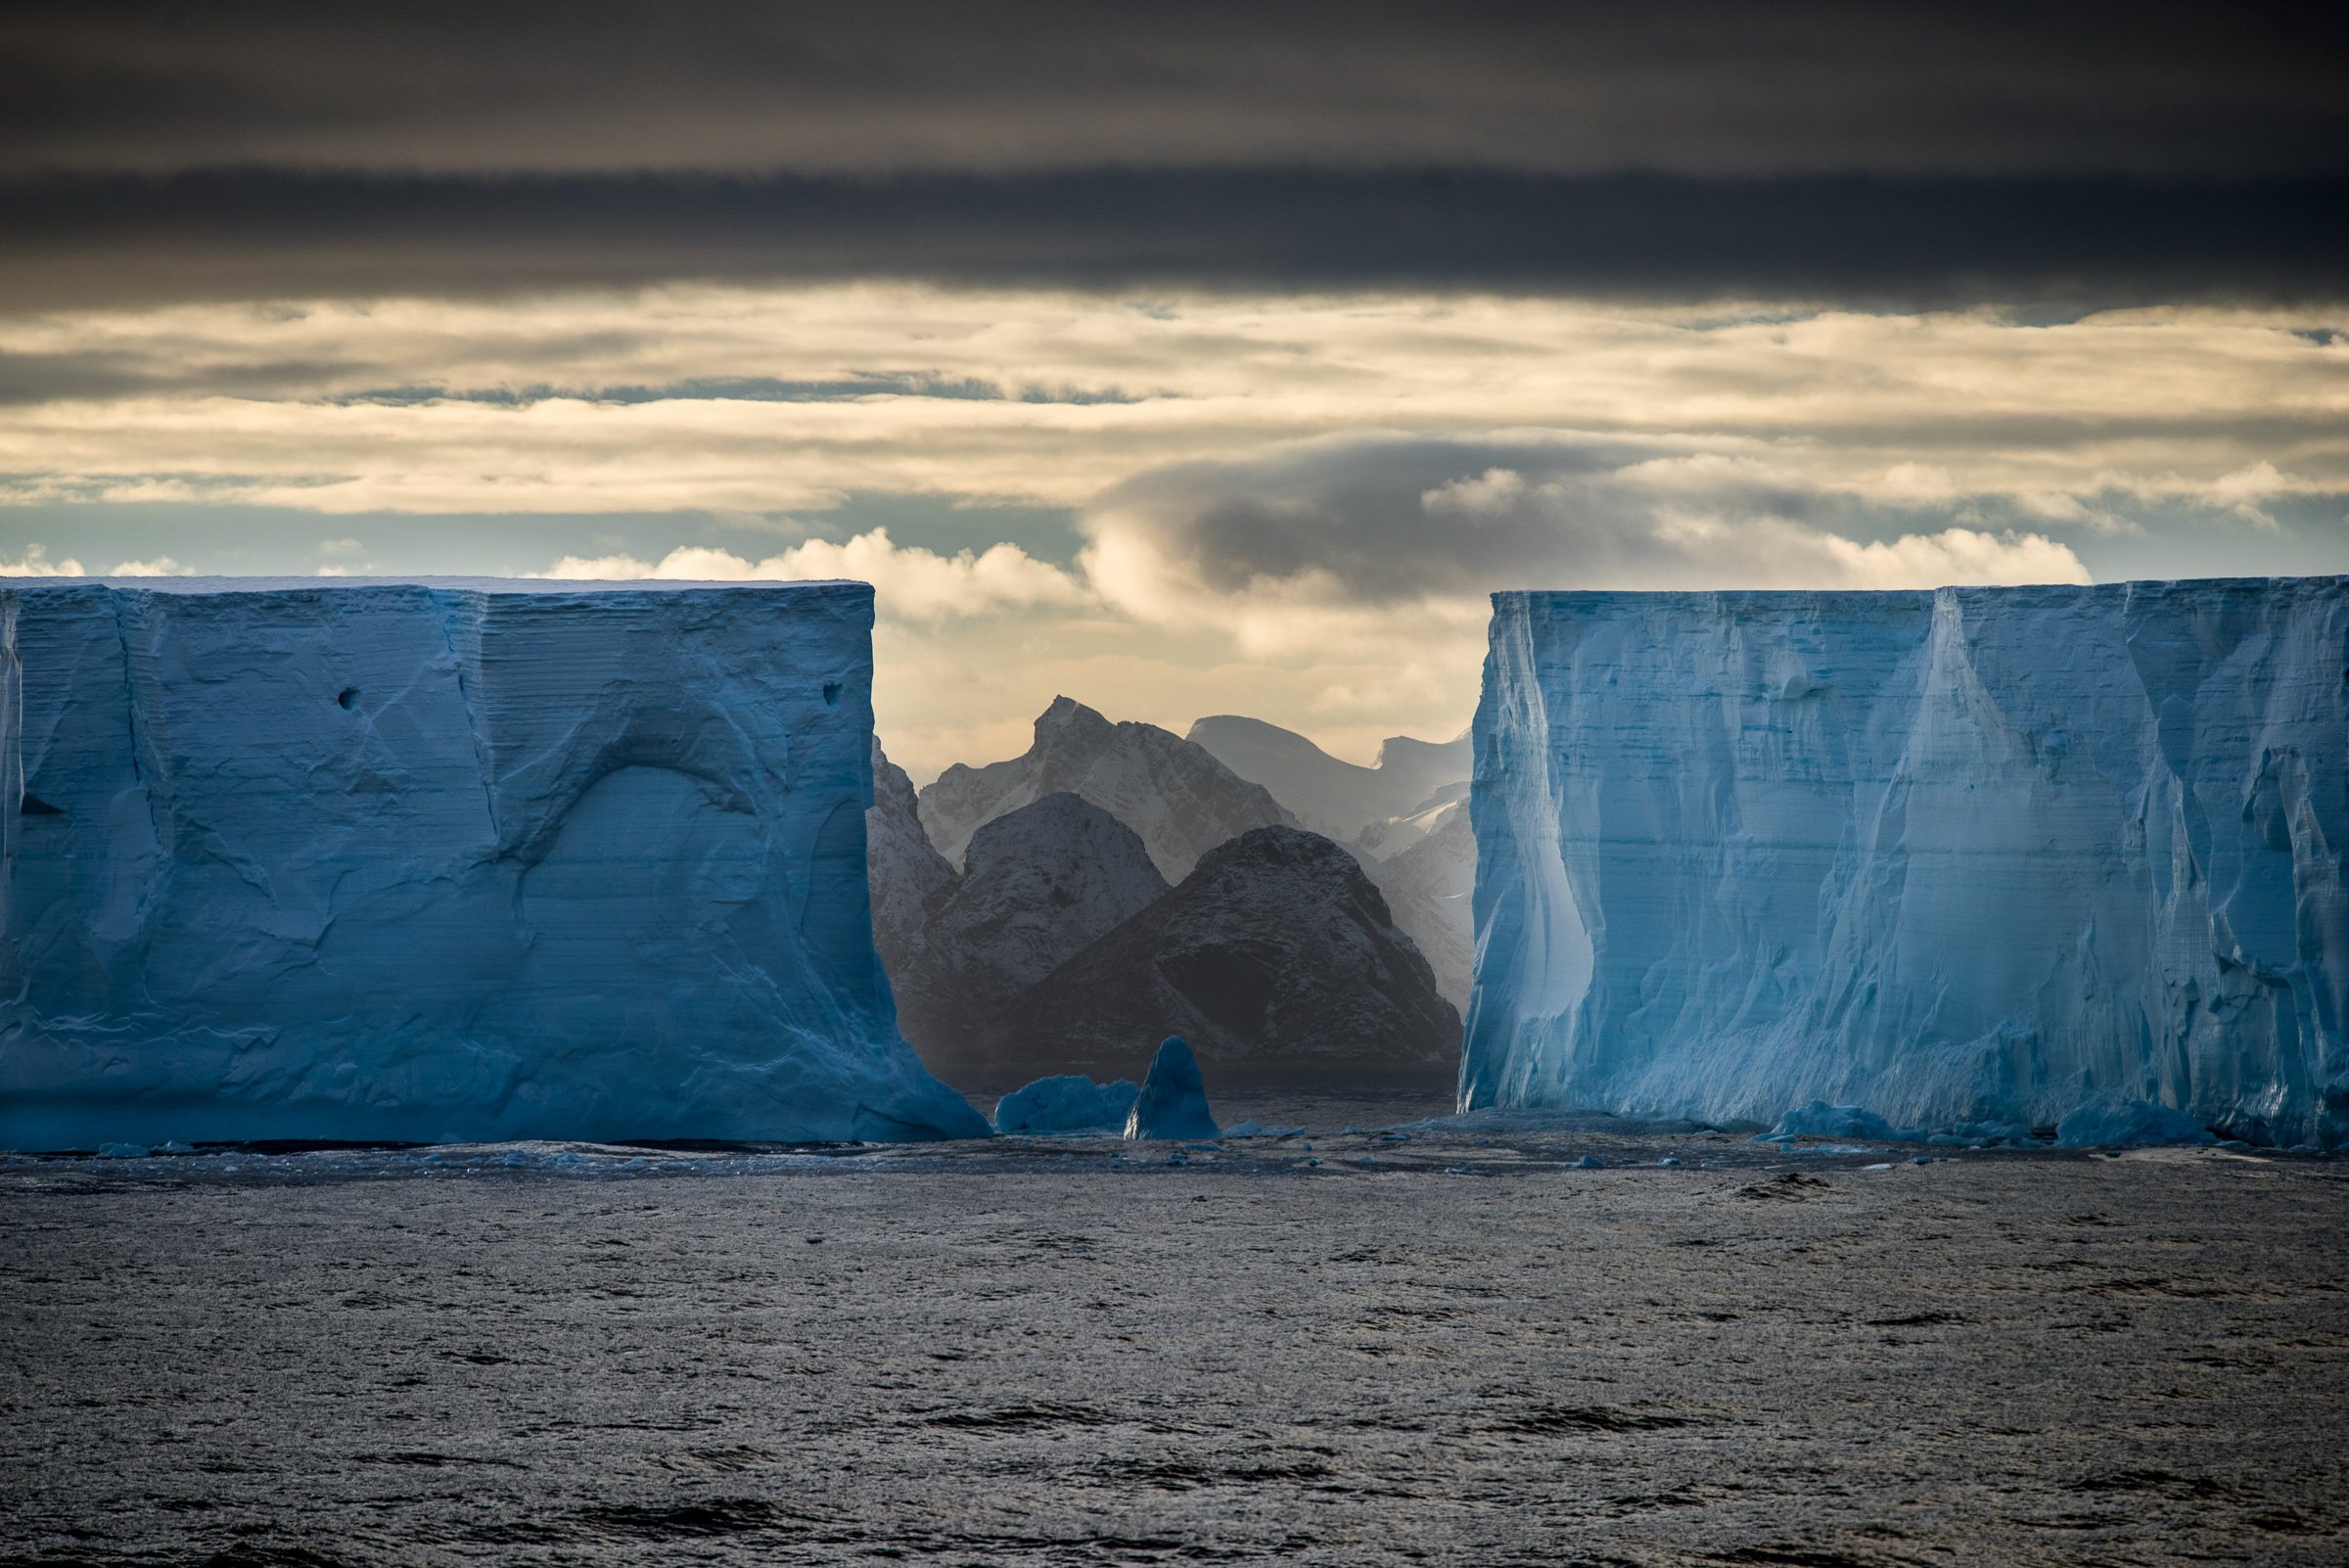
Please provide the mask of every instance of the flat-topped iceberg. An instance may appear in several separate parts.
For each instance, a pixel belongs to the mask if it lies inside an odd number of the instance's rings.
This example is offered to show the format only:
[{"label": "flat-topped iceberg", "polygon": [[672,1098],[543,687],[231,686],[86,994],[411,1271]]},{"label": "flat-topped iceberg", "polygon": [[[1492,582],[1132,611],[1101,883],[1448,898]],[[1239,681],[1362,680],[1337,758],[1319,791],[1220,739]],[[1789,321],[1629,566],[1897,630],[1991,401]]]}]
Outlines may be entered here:
[{"label": "flat-topped iceberg", "polygon": [[2261,1143],[2349,1140],[2349,578],[2302,578],[1855,593],[1498,593],[1475,735],[1477,968],[1461,1080],[1461,1106],[1555,1106],[1768,1124],[1814,1100],[1865,1109],[1898,1129],[1994,1123],[2047,1130],[2086,1105],[2141,1101]]},{"label": "flat-topped iceberg", "polygon": [[852,582],[657,587],[450,579],[324,584],[313,579],[116,583],[65,580],[0,584],[0,778],[5,943],[0,948],[0,1148],[273,1137],[420,1140],[666,1137],[829,1139],[985,1134],[984,1120],[925,1071],[901,1038],[868,924],[864,811],[872,801],[870,587]]}]

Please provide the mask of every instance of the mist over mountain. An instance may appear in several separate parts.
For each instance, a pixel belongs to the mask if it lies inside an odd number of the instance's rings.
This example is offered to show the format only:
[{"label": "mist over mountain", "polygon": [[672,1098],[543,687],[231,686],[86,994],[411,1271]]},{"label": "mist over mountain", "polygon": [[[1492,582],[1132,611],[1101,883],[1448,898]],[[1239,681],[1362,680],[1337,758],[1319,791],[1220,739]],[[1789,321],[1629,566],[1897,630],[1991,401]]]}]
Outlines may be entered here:
[{"label": "mist over mountain", "polygon": [[1399,736],[1384,741],[1374,766],[1366,768],[1330,756],[1303,735],[1252,717],[1223,714],[1195,720],[1186,736],[1242,778],[1263,785],[1309,829],[1342,841],[1355,840],[1368,823],[1408,811],[1438,786],[1468,777],[1471,760],[1467,732],[1440,745]]}]

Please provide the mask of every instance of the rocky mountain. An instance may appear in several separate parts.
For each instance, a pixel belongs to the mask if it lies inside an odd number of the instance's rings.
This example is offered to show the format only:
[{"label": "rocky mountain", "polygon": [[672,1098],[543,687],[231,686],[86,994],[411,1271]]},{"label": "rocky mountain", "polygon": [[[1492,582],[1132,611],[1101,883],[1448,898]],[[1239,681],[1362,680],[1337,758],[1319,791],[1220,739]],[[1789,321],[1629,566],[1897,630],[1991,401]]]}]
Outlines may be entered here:
[{"label": "rocky mountain", "polygon": [[916,794],[906,774],[888,760],[876,737],[872,747],[875,804],[866,811],[866,853],[873,940],[894,984],[918,949],[927,899],[955,880],[954,867],[933,848],[918,817]]},{"label": "rocky mountain", "polygon": [[1452,808],[1467,799],[1472,785],[1466,779],[1444,786],[1405,813],[1373,821],[1362,828],[1354,841],[1356,847],[1384,860],[1393,857],[1433,832],[1452,815]]},{"label": "rocky mountain", "polygon": [[1071,792],[1103,808],[1139,834],[1159,871],[1172,882],[1185,877],[1205,853],[1256,827],[1297,823],[1266,788],[1241,778],[1203,748],[1151,724],[1108,721],[1102,715],[1066,697],[1058,697],[1036,722],[1034,745],[1022,757],[978,767],[954,764],[919,794],[919,813],[932,842],[950,861],[960,861],[973,835],[982,825],[1052,793]]},{"label": "rocky mountain", "polygon": [[1472,976],[1474,950],[1472,907],[1477,853],[1465,799],[1460,799],[1420,814],[1432,827],[1405,848],[1367,867],[1387,899],[1396,925],[1409,934],[1434,972],[1439,992],[1465,1014]]},{"label": "rocky mountain", "polygon": [[1079,951],[1170,892],[1139,836],[1107,811],[1069,792],[1057,792],[982,825],[969,841],[965,870],[929,894],[918,938],[891,969],[903,1032],[929,1061],[943,1065],[959,1062],[975,1030]]},{"label": "rocky mountain", "polygon": [[982,1032],[977,1050],[985,1075],[1012,1084],[1046,1073],[1088,1073],[1100,1079],[1133,1075],[1169,1034],[1185,1038],[1220,1086],[1448,1084],[1456,1067],[1460,1022],[1419,950],[1394,923],[1386,900],[1345,846],[1284,824],[1253,830],[1204,855],[1185,881],[1051,972]]},{"label": "rocky mountain", "polygon": [[1441,745],[1396,736],[1383,742],[1376,766],[1366,768],[1330,756],[1305,736],[1256,718],[1226,715],[1200,718],[1186,736],[1241,778],[1262,785],[1307,828],[1341,841],[1354,841],[1369,823],[1410,812],[1440,787],[1469,777],[1472,746],[1466,733]]}]

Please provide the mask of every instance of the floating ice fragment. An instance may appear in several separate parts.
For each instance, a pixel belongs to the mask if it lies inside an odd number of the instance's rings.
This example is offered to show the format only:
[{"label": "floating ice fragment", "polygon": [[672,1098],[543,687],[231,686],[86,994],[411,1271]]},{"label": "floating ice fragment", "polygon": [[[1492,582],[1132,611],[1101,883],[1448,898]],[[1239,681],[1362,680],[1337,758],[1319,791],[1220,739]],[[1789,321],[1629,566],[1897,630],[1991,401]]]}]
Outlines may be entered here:
[{"label": "floating ice fragment", "polygon": [[1263,1136],[1275,1130],[1267,1130],[1254,1120],[1248,1120],[1224,1130],[1221,1135],[1225,1138]]},{"label": "floating ice fragment", "polygon": [[1659,1159],[1658,1165],[1664,1167],[1676,1167],[1681,1164],[1680,1160],[1673,1157],[1667,1156]]},{"label": "floating ice fragment", "polygon": [[1925,1155],[1912,1156],[1909,1163],[1919,1166],[1933,1164],[1933,1157]]},{"label": "floating ice fragment", "polygon": [[176,1155],[193,1155],[198,1151],[191,1145],[176,1141],[167,1141],[155,1147],[155,1153]]},{"label": "floating ice fragment", "polygon": [[1585,1155],[1573,1164],[1576,1169],[1604,1169],[1604,1163],[1592,1155]]},{"label": "floating ice fragment", "polygon": [[1117,1130],[1130,1115],[1140,1089],[1129,1079],[1099,1085],[1084,1075],[1060,1075],[1037,1080],[1000,1098],[995,1109],[994,1128],[1000,1133],[1036,1133]]},{"label": "floating ice fragment", "polygon": [[147,1146],[128,1142],[106,1142],[101,1144],[98,1152],[101,1158],[121,1159],[147,1158],[151,1151]]},{"label": "floating ice fragment", "polygon": [[1124,1135],[1128,1139],[1218,1137],[1220,1131],[1210,1113],[1199,1066],[1188,1044],[1178,1036],[1165,1038],[1153,1059],[1128,1120]]}]

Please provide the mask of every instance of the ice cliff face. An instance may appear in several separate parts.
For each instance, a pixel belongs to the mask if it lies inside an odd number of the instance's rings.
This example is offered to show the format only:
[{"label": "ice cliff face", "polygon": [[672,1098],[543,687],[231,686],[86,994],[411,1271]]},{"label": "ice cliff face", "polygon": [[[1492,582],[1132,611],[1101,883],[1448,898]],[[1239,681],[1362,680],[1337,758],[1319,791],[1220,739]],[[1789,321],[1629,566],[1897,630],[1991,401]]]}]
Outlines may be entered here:
[{"label": "ice cliff face", "polygon": [[2349,578],[1852,593],[1499,593],[1475,731],[1478,962],[1461,1081],[1463,1106],[1555,1104],[1766,1123],[1813,1099],[1864,1106],[1904,1127],[1993,1121],[2047,1128],[2100,1095],[2151,1100],[2262,1143],[2349,1139]]},{"label": "ice cliff face", "polygon": [[0,1147],[90,1146],[101,1139],[620,1137],[845,1138],[981,1132],[984,1124],[903,1046],[872,942],[866,898],[871,588],[852,583],[657,589],[453,581],[335,585],[279,580],[249,583],[17,582],[0,588],[0,798],[6,799],[0,1000]]},{"label": "ice cliff face", "polygon": [[888,761],[876,738],[873,748],[874,804],[866,815],[868,884],[875,945],[894,982],[917,952],[928,899],[956,879],[954,868],[932,847],[919,820],[916,794],[903,770]]},{"label": "ice cliff face", "polygon": [[935,846],[958,864],[974,832],[983,824],[1050,794],[1069,791],[1103,808],[1140,835],[1161,874],[1174,883],[1188,875],[1202,853],[1253,828],[1273,824],[1294,825],[1294,818],[1262,787],[1238,777],[1203,749],[1151,724],[1112,721],[1090,709],[1060,696],[1035,723],[1035,742],[1025,756],[976,768],[956,763],[919,794],[921,818]]}]

